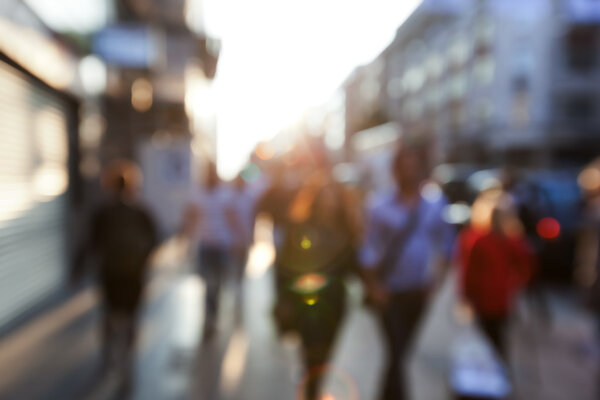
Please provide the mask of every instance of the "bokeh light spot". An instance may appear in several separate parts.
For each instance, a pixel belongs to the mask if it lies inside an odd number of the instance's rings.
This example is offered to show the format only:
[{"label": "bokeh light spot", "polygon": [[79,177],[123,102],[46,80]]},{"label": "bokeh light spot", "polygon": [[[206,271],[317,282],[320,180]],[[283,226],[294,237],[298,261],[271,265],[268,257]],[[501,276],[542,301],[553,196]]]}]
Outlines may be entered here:
[{"label": "bokeh light spot", "polygon": [[256,148],[255,153],[256,155],[259,159],[264,161],[269,160],[274,157],[274,152],[271,148],[269,144],[267,143],[261,142]]},{"label": "bokeh light spot", "polygon": [[261,172],[260,168],[255,164],[254,163],[250,163],[247,167],[243,169],[240,175],[243,180],[248,183],[254,182],[260,178]]},{"label": "bokeh light spot", "polygon": [[536,229],[539,236],[545,239],[554,239],[558,237],[560,233],[561,228],[559,222],[553,218],[542,218],[537,224]]}]

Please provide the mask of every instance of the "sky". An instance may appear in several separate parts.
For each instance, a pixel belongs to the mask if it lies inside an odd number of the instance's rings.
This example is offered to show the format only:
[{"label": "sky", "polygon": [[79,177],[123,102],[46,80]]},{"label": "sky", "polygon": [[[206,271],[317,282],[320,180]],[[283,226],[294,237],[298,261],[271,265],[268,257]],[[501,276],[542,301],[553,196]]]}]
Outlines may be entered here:
[{"label": "sky", "polygon": [[[271,138],[283,129],[292,125],[309,108],[321,105],[333,98],[343,82],[357,66],[370,62],[391,42],[398,27],[421,1],[418,0],[188,0],[203,21],[206,31],[223,42],[216,79],[213,84],[214,108],[217,115],[217,153],[220,174],[230,178],[243,166],[249,153],[259,141]],[[90,31],[101,27],[106,21],[109,10],[106,0],[25,0],[56,30]]]},{"label": "sky", "polygon": [[307,108],[321,105],[333,97],[336,91],[357,66],[370,62],[391,42],[398,27],[418,4],[418,0],[204,0],[204,21],[208,33],[222,39],[222,50],[214,86],[217,117],[219,171],[226,176],[231,176],[240,168],[256,143],[273,136],[296,121]]}]

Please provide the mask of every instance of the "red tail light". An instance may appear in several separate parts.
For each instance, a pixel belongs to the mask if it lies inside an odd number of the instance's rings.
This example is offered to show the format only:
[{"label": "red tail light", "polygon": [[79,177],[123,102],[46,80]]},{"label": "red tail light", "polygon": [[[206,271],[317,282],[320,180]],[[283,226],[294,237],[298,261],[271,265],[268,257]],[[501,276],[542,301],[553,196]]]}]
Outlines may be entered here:
[{"label": "red tail light", "polygon": [[539,236],[545,239],[554,239],[558,237],[560,233],[561,229],[560,224],[556,219],[552,218],[542,218],[537,224],[536,229]]}]

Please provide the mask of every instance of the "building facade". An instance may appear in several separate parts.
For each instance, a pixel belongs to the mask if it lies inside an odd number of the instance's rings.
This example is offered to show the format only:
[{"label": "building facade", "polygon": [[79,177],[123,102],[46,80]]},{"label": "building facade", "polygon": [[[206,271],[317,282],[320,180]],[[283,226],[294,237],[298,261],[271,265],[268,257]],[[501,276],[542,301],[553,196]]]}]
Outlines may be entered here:
[{"label": "building facade", "polygon": [[144,0],[116,1],[116,20],[94,36],[94,50],[108,64],[108,80],[102,108],[107,122],[102,145],[102,163],[118,157],[131,158],[140,163],[145,177],[143,192],[144,199],[156,215],[161,232],[165,236],[174,232],[180,223],[182,209],[189,193],[190,187],[196,183],[203,167],[210,160],[215,161],[216,145],[214,118],[206,109],[211,102],[210,86],[216,71],[220,43],[203,32],[201,24],[190,24],[186,1]]},{"label": "building facade", "polygon": [[[514,163],[520,165],[539,166],[565,162],[582,162],[594,156],[600,143],[600,123],[596,109],[599,105],[597,83],[600,64],[596,59],[598,52],[598,6],[586,0],[425,0],[398,30],[395,39],[374,63],[361,68],[379,71],[382,58],[385,66],[379,81],[381,93],[378,113],[399,124],[406,137],[416,137],[433,142],[437,161],[480,163]],[[371,110],[373,102],[368,99],[360,101],[363,109]],[[355,103],[359,97],[346,90]]]},{"label": "building facade", "polygon": [[77,70],[78,57],[27,5],[19,1],[5,1],[0,6],[0,324],[0,335],[23,319],[34,309],[58,294],[63,287],[67,275],[68,255],[72,243],[71,226],[73,219],[70,210],[81,202],[80,181],[78,174],[78,116],[81,94]]}]

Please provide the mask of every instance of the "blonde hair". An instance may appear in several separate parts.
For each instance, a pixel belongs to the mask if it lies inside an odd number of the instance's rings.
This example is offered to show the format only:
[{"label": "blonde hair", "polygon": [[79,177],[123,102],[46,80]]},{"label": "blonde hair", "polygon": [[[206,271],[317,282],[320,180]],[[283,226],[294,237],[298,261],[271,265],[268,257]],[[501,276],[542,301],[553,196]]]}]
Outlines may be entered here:
[{"label": "blonde hair", "polygon": [[514,200],[511,195],[500,189],[491,189],[481,193],[472,206],[471,215],[471,226],[474,230],[485,233],[493,230],[512,237],[523,235],[523,227],[517,215],[515,208]]}]

